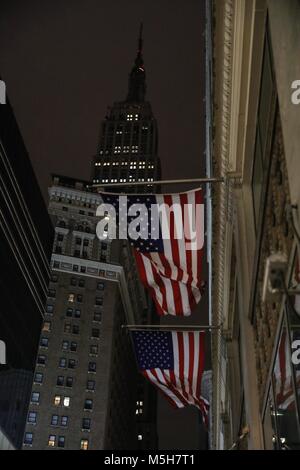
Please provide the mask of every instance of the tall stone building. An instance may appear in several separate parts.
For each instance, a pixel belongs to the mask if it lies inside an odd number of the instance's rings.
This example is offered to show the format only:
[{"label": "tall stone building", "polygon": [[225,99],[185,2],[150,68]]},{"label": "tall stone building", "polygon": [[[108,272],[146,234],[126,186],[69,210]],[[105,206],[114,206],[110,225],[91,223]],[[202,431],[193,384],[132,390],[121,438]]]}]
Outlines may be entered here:
[{"label": "tall stone building", "polygon": [[[104,240],[100,241],[96,234],[97,223],[96,210],[102,201],[101,196],[87,182],[55,175],[49,193],[50,198],[49,211],[55,226],[55,238],[51,263],[52,275],[46,309],[46,320],[42,331],[24,441],[24,449],[123,449],[156,448],[156,394],[138,374],[129,333],[122,325],[128,323],[146,323],[152,315],[153,305],[146,296],[138,278],[132,254],[126,242]],[[129,80],[129,93],[125,102],[115,104],[102,126],[97,156],[93,164],[93,183],[128,182],[141,179],[149,184],[159,175],[159,161],[157,157],[156,122],[152,114],[150,104],[144,101],[145,93],[145,74],[141,53],[141,37],[138,55]],[[151,189],[151,183],[144,188]]]},{"label": "tall stone building", "polygon": [[0,359],[0,435],[2,429],[6,438],[0,440],[0,447],[8,438],[16,449],[21,447],[26,420],[26,415],[31,388],[40,331],[44,316],[44,305],[47,293],[50,274],[49,262],[53,237],[53,229],[25,146],[11,105],[8,100],[6,104],[0,104],[0,253],[1,261],[0,288],[1,299],[0,324],[0,337],[1,345],[5,344],[5,354]]},{"label": "tall stone building", "polygon": [[[299,289],[299,245],[300,169],[299,150],[300,146],[299,105],[292,101],[293,81],[300,78],[300,61],[292,59],[300,56],[300,3],[295,0],[218,0],[207,4],[212,5],[212,55],[209,60],[212,83],[212,118],[208,123],[212,145],[211,164],[214,174],[226,177],[226,183],[213,186],[212,233],[212,320],[215,325],[222,325],[222,329],[212,336],[213,390],[211,438],[213,448],[268,449],[300,449],[299,365],[291,360],[295,348],[295,339],[299,338],[299,295],[293,295],[288,290]],[[271,268],[279,265],[283,276],[274,292],[270,287],[270,279],[274,273]]]},{"label": "tall stone building", "polygon": [[[103,122],[96,156],[93,163],[92,176],[94,183],[106,183],[146,182],[141,191],[148,192],[153,191],[152,181],[160,179],[160,162],[157,152],[157,122],[153,115],[150,103],[145,101],[146,87],[146,76],[142,52],[143,41],[140,33],[137,56],[129,78],[128,94],[125,101],[117,102],[109,109],[106,118]],[[133,191],[133,187],[122,188],[123,192]],[[142,188],[137,188],[140,193]]]}]

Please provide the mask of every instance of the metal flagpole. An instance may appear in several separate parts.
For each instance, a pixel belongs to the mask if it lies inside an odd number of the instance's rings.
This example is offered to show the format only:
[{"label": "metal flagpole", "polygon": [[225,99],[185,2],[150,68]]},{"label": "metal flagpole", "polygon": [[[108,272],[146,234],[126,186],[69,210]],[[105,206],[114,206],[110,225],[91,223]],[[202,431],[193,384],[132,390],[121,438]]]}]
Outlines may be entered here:
[{"label": "metal flagpole", "polygon": [[213,177],[209,178],[200,178],[188,179],[166,180],[146,181],[142,182],[140,181],[136,182],[132,182],[128,181],[129,182],[115,183],[100,183],[89,185],[89,187],[94,188],[116,187],[139,186],[145,186],[173,184],[197,183],[207,184],[210,183],[221,183],[225,181],[225,177]]},{"label": "metal flagpole", "polygon": [[149,329],[157,329],[163,331],[176,330],[178,331],[183,330],[194,331],[206,329],[207,330],[218,330],[222,329],[222,325],[213,326],[211,325],[134,325],[129,324],[127,325],[121,325],[121,328],[126,328],[133,331],[136,330],[136,331],[140,330]]}]

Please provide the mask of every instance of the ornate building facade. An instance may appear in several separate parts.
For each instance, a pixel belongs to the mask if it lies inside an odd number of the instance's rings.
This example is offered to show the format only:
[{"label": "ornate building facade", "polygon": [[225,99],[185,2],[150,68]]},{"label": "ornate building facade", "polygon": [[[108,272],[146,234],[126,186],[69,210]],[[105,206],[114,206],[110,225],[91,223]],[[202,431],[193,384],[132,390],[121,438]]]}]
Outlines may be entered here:
[{"label": "ornate building facade", "polygon": [[[222,326],[212,337],[213,385],[212,424],[212,447],[219,449],[237,448],[260,449],[300,448],[299,419],[299,366],[292,361],[296,339],[299,335],[298,296],[289,291],[298,287],[297,249],[299,242],[298,222],[300,202],[299,176],[300,172],[300,107],[294,104],[291,99],[293,81],[300,77],[300,62],[292,59],[300,54],[300,4],[294,0],[282,2],[277,0],[224,0],[212,2],[211,10],[212,26],[211,32],[212,42],[211,68],[212,104],[211,135],[212,149],[210,161],[214,174],[225,177],[225,183],[212,187],[212,299],[211,312],[213,324]],[[269,289],[268,264],[279,256],[282,261],[280,287]]]}]

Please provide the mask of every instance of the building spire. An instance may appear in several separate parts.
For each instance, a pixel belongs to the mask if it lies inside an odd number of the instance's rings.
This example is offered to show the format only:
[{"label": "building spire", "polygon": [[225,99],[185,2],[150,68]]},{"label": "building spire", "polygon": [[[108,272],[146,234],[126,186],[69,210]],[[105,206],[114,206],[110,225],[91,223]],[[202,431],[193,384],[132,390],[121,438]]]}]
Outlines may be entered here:
[{"label": "building spire", "polygon": [[140,28],[138,43],[138,49],[137,54],[134,65],[129,76],[129,84],[128,93],[126,101],[129,102],[143,102],[145,98],[146,88],[144,63],[142,54],[143,50],[143,39],[142,35],[143,31],[143,23],[141,23]]}]

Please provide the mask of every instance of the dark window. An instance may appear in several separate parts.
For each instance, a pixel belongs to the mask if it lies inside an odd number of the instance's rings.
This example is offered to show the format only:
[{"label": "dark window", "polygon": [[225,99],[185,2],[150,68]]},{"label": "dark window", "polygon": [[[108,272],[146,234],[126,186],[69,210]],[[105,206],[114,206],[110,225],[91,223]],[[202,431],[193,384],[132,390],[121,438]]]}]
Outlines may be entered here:
[{"label": "dark window", "polygon": [[57,426],[59,422],[59,416],[57,415],[52,415],[51,420],[51,425]]},{"label": "dark window", "polygon": [[40,397],[40,392],[32,392],[31,398],[31,402],[34,403],[39,403]]},{"label": "dark window", "polygon": [[63,436],[58,436],[58,447],[62,447],[61,448],[65,446],[65,437]]},{"label": "dark window", "polygon": [[81,238],[80,237],[76,237],[75,242],[77,245],[81,245]]},{"label": "dark window", "polygon": [[83,418],[82,421],[82,429],[85,430],[90,430],[91,422],[92,421],[88,418]]},{"label": "dark window", "polygon": [[60,246],[56,246],[55,249],[55,253],[60,254],[62,254],[62,247]]},{"label": "dark window", "polygon": [[95,305],[100,306],[104,305],[103,304],[103,298],[101,297],[96,297],[95,301]]},{"label": "dark window", "polygon": [[100,290],[104,290],[105,285],[104,282],[98,282],[97,285],[97,289]]},{"label": "dark window", "polygon": [[29,410],[27,421],[29,423],[34,424],[36,423],[37,413],[38,412],[30,411]]},{"label": "dark window", "polygon": [[62,368],[66,368],[67,364],[67,362],[66,358],[60,358],[59,361],[59,367]]},{"label": "dark window", "polygon": [[57,379],[56,385],[59,386],[63,386],[64,384],[64,376],[58,376]]},{"label": "dark window", "polygon": [[25,434],[24,440],[24,444],[31,445],[33,441],[33,433],[27,432]]},{"label": "dark window", "polygon": [[86,389],[90,391],[96,390],[95,389],[95,381],[91,380],[88,380],[86,385]]},{"label": "dark window", "polygon": [[41,365],[45,365],[46,361],[46,356],[44,355],[38,355],[37,360],[37,364]]},{"label": "dark window", "polygon": [[101,312],[94,312],[94,316],[93,320],[96,322],[97,322],[101,323],[102,317],[102,316]]},{"label": "dark window", "polygon": [[94,362],[89,362],[88,371],[91,372],[96,372],[96,363]]},{"label": "dark window", "polygon": [[57,237],[57,241],[62,242],[64,238],[64,235],[62,233],[58,233]]},{"label": "dark window", "polygon": [[66,316],[68,317],[72,317],[73,313],[73,309],[72,308],[68,308],[66,311]]},{"label": "dark window", "polygon": [[77,285],[77,279],[75,278],[71,278],[70,281],[70,285],[75,286]]},{"label": "dark window", "polygon": [[62,426],[66,427],[68,424],[68,416],[62,416],[61,419],[61,426]]},{"label": "dark window", "polygon": [[80,294],[78,294],[77,297],[77,302],[82,302],[83,300],[83,296]]},{"label": "dark window", "polygon": [[49,339],[45,337],[41,337],[40,342],[40,346],[43,347],[48,348],[49,340]]},{"label": "dark window", "polygon": [[52,282],[56,283],[58,280],[58,275],[54,274],[52,274],[51,277],[51,282]]},{"label": "dark window", "polygon": [[74,257],[80,257],[80,250],[76,249],[75,251],[74,249]]},{"label": "dark window", "polygon": [[87,410],[92,410],[93,408],[93,400],[91,399],[86,399],[84,403],[84,409]]},{"label": "dark window", "polygon": [[89,245],[89,240],[85,239],[84,238],[83,245],[84,247],[88,247]]},{"label": "dark window", "polygon": [[49,289],[48,293],[48,297],[53,298],[57,297],[56,296],[56,290],[54,289]]},{"label": "dark window", "polygon": [[70,387],[70,389],[73,385],[73,378],[71,377],[67,377],[66,380],[66,387]]},{"label": "dark window", "polygon": [[72,333],[75,334],[79,334],[79,326],[77,325],[73,325],[72,328]]},{"label": "dark window", "polygon": [[100,336],[100,329],[96,328],[92,328],[92,335],[90,335],[94,338],[99,338]]},{"label": "dark window", "polygon": [[73,359],[69,359],[68,362],[68,368],[70,369],[74,369],[76,366],[76,361]]},{"label": "dark window", "polygon": [[34,381],[36,383],[42,383],[43,381],[43,374],[41,373],[36,372],[35,374]]},{"label": "dark window", "polygon": [[79,283],[79,287],[85,287],[85,280],[81,279],[80,278],[78,285]]},{"label": "dark window", "polygon": [[90,354],[95,355],[99,354],[98,353],[98,345],[90,345]]},{"label": "dark window", "polygon": [[54,305],[48,304],[46,307],[46,312],[49,313],[53,313],[54,309]]},{"label": "dark window", "polygon": [[74,317],[76,318],[80,318],[81,314],[81,310],[79,309],[75,309]]},{"label": "dark window", "polygon": [[75,342],[71,342],[70,348],[71,352],[76,352],[77,350],[77,343]]},{"label": "dark window", "polygon": [[79,210],[79,214],[82,215],[86,214],[85,213],[85,211],[81,210]]},{"label": "dark window", "polygon": [[71,331],[71,324],[69,323],[65,323],[64,326],[64,332],[66,333],[70,333]]}]

